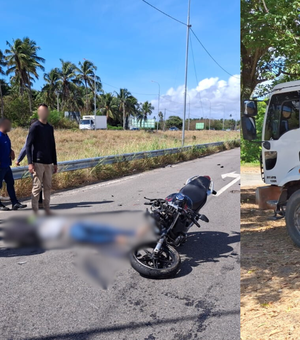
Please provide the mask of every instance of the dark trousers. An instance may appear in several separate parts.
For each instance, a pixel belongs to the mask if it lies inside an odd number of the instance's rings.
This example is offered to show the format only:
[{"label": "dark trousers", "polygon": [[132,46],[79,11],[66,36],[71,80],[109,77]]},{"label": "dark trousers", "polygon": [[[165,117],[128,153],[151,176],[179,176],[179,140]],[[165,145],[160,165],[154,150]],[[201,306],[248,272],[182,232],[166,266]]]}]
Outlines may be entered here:
[{"label": "dark trousers", "polygon": [[0,190],[2,187],[2,182],[5,181],[7,186],[7,190],[11,201],[12,205],[14,205],[19,202],[18,201],[16,197],[14,186],[14,180],[11,168],[9,167],[5,168],[0,168]]}]

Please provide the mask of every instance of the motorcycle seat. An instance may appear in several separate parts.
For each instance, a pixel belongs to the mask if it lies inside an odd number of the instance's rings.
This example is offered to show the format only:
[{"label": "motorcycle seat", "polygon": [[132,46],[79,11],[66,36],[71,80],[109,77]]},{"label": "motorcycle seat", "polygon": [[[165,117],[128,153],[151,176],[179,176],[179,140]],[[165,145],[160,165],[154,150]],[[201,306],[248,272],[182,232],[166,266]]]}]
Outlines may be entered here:
[{"label": "motorcycle seat", "polygon": [[181,193],[187,196],[192,200],[193,204],[193,205],[192,209],[195,211],[199,211],[205,204],[207,200],[207,191],[205,187],[198,181],[193,181],[181,188],[180,193]]}]

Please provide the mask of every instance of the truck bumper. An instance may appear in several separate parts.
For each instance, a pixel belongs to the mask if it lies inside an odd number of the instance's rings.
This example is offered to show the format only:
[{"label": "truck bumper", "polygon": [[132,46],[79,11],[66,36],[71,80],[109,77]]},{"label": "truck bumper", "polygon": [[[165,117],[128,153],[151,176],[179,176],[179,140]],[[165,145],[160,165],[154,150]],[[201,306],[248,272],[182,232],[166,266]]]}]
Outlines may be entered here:
[{"label": "truck bumper", "polygon": [[256,203],[258,204],[258,208],[262,210],[266,210],[273,209],[275,208],[266,202],[271,201],[278,201],[282,190],[282,187],[276,186],[265,186],[261,187],[256,188]]}]

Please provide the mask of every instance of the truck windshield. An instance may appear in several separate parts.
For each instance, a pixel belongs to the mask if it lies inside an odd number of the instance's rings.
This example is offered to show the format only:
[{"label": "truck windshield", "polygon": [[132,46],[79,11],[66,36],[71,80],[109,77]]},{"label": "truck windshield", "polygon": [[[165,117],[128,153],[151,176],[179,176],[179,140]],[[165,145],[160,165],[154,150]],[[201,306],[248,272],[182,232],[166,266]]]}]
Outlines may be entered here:
[{"label": "truck windshield", "polygon": [[282,135],[291,130],[299,128],[299,97],[300,99],[299,92],[295,91],[291,92],[273,95],[271,98],[267,114],[264,140],[278,140]]},{"label": "truck windshield", "polygon": [[82,125],[90,125],[91,123],[91,121],[89,120],[81,120],[80,123]]}]

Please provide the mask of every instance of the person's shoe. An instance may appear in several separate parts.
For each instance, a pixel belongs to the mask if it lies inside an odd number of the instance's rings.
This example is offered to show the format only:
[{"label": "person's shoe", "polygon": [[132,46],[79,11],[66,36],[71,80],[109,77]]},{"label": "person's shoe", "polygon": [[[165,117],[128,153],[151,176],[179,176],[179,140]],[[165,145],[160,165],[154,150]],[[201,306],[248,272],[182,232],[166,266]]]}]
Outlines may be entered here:
[{"label": "person's shoe", "polygon": [[0,202],[0,211],[9,211],[10,209],[9,208],[5,206]]},{"label": "person's shoe", "polygon": [[23,204],[22,204],[18,202],[19,203],[14,204],[12,208],[12,210],[14,210],[23,209],[27,207],[27,205]]}]

